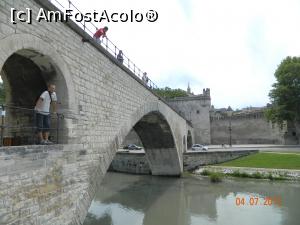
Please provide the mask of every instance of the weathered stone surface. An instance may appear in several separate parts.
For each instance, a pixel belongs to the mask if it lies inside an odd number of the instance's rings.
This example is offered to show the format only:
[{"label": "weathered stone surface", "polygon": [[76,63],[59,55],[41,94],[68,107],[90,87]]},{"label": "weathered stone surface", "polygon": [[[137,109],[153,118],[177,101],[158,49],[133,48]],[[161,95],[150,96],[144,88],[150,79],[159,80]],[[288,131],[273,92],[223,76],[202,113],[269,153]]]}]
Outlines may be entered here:
[{"label": "weathered stone surface", "polygon": [[129,173],[136,174],[151,174],[151,169],[150,171],[149,163],[146,158],[144,153],[132,153],[121,152],[117,153],[110,166],[110,170],[113,171]]},{"label": "weathered stone surface", "polygon": [[284,144],[284,135],[285,129],[280,129],[279,126],[268,121],[263,115],[263,110],[262,112],[243,115],[237,115],[232,117],[220,118],[211,118],[211,130],[212,144],[229,144],[229,125],[231,128],[231,134],[232,144]]},{"label": "weathered stone surface", "polygon": [[[231,151],[215,151],[203,152],[205,151],[197,152],[187,152],[183,154],[183,160],[184,170],[192,170],[200,166],[215,164],[224,162],[238,158],[244,156],[258,152],[258,150],[242,150],[238,151],[238,150]],[[152,173],[151,169],[156,167],[150,166],[152,161],[149,161],[149,156],[146,156],[144,153],[118,152],[111,165],[110,168],[113,171],[130,173],[139,174],[147,174]],[[159,160],[164,161],[164,158]],[[164,163],[168,163],[167,161]]]}]

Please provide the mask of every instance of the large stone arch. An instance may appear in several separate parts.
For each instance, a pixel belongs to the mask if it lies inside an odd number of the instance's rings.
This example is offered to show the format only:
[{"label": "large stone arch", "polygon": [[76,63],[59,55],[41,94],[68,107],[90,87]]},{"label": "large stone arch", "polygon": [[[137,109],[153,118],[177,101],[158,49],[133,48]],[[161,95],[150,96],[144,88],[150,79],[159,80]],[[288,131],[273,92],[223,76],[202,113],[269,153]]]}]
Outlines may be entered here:
[{"label": "large stone arch", "polygon": [[[119,147],[132,128],[137,132],[143,144],[151,169],[153,175],[164,175],[179,176],[182,172],[182,158],[183,144],[181,141],[185,133],[181,133],[177,123],[171,120],[173,111],[164,104],[158,101],[156,102],[148,102],[136,110],[128,121],[122,125],[120,130],[116,138],[117,144]],[[166,164],[166,160],[163,158],[164,154],[172,164]],[[163,164],[168,167],[163,168]],[[159,154],[160,158],[156,158]]]},{"label": "large stone arch", "polygon": [[[21,128],[15,132],[7,129],[5,134],[9,136],[17,136],[21,141],[17,144],[29,144],[34,143],[34,134],[33,123],[33,111],[25,109],[33,109],[37,96],[46,89],[48,83],[56,83],[59,103],[58,112],[66,115],[75,113],[76,106],[74,88],[69,69],[62,56],[57,52],[53,46],[40,38],[36,36],[28,34],[12,34],[0,40],[0,73],[4,83],[6,83],[5,87],[10,90],[6,102],[6,108],[7,114],[6,119],[8,125],[28,127],[28,129]],[[55,136],[60,136],[60,142],[64,142],[68,139],[66,119],[59,125],[65,131],[59,135],[55,133]]]}]

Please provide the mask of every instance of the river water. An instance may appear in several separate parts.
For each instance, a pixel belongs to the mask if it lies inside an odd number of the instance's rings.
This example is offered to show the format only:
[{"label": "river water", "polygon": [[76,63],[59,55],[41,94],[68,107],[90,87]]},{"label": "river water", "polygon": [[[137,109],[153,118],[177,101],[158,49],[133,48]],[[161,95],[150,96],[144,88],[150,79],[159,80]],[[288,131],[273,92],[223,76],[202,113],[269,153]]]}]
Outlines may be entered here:
[{"label": "river water", "polygon": [[85,220],[84,225],[203,225],[300,225],[300,182],[269,181],[249,179],[227,179],[220,183],[211,183],[209,179],[204,177],[195,177],[191,176],[180,178],[175,178],[133,175],[108,172],[90,207],[89,212]]}]

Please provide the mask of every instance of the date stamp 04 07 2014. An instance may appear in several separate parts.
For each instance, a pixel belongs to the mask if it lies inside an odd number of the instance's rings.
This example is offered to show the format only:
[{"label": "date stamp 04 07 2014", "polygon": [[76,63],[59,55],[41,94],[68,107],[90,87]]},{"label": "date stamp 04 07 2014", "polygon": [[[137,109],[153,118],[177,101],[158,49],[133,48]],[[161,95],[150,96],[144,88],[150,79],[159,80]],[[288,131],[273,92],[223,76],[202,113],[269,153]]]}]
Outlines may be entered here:
[{"label": "date stamp 04 07 2014", "polygon": [[282,206],[282,198],[279,196],[268,196],[264,197],[250,196],[237,196],[239,197],[235,197],[235,202],[236,206],[275,206]]}]

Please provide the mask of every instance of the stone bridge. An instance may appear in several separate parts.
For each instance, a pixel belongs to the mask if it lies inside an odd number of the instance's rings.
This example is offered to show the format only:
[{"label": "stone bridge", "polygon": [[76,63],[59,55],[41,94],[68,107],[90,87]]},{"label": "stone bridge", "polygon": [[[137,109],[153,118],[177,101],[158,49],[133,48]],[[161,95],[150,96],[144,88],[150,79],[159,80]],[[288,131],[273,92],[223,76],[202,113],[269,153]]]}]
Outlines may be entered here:
[{"label": "stone bridge", "polygon": [[[182,153],[186,150],[188,130],[193,130],[182,117],[173,110],[125,66],[121,64],[103,48],[90,39],[89,43],[82,43],[82,37],[88,37],[74,22],[49,22],[32,20],[32,24],[21,22],[14,24],[10,22],[11,7],[20,10],[32,9],[33,19],[40,8],[56,11],[58,9],[46,0],[0,0],[0,72],[6,92],[6,104],[18,107],[32,107],[35,99],[46,87],[47,82],[56,84],[59,103],[59,111],[65,115],[60,136],[61,144],[49,146],[37,146],[31,145],[12,147],[2,147],[0,151],[0,224],[57,224],[82,224],[94,195],[118,148],[131,129],[135,130],[143,143],[150,166],[153,175],[180,176],[183,170]],[[19,125],[30,120],[23,114],[10,112],[6,116],[6,120]],[[19,134],[25,134],[25,130]]]}]

